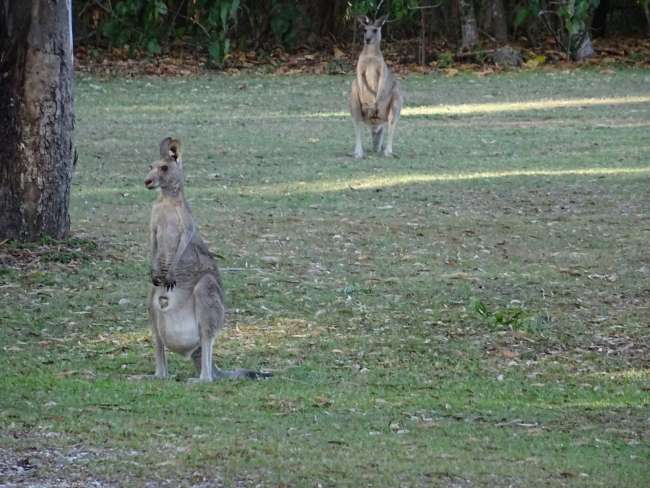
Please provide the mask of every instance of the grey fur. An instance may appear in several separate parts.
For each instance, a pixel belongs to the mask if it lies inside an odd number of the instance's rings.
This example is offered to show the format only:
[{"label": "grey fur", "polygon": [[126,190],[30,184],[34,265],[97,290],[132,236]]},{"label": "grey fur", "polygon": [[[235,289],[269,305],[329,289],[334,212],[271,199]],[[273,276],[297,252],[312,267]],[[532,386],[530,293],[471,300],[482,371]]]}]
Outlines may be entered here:
[{"label": "grey fur", "polygon": [[[386,20],[386,15],[372,22],[366,17],[357,18],[358,22],[364,27],[364,47],[359,57],[356,69],[356,78],[352,82],[350,98],[350,107],[355,133],[355,141],[354,158],[363,158],[362,135],[362,124],[365,123],[371,127],[373,138],[373,149],[378,152],[383,151],[384,156],[393,156],[393,141],[396,127],[404,100],[401,92],[399,83],[384,61],[380,48],[381,36],[381,28]],[[387,132],[385,144],[383,138]]]},{"label": "grey fur", "polygon": [[213,256],[200,236],[183,191],[183,168],[179,141],[167,137],[160,144],[161,159],[151,165],[144,185],[149,189],[161,188],[160,194],[152,209],[150,227],[151,259],[151,280],[153,285],[149,297],[149,317],[155,343],[156,371],[154,376],[165,379],[168,375],[166,349],[192,358],[199,373],[198,381],[209,381],[222,378],[258,378],[270,376],[270,374],[246,370],[223,371],[212,365],[213,345],[218,331],[224,326],[225,312],[223,286],[218,268]]}]

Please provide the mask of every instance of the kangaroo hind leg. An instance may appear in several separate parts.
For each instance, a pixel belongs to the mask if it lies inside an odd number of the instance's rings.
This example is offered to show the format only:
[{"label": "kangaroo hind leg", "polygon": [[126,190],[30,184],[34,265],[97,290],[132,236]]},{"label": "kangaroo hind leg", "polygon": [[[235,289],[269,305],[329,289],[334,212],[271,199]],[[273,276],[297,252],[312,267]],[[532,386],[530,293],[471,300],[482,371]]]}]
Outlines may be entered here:
[{"label": "kangaroo hind leg", "polygon": [[154,338],[155,346],[155,378],[164,379],[168,377],[168,366],[165,348],[163,341],[160,335],[160,320],[159,311],[157,311],[153,301],[155,298],[155,288],[152,288],[149,295],[149,305],[148,309],[150,326]]},{"label": "kangaroo hind leg", "polygon": [[199,282],[194,289],[196,319],[198,323],[200,336],[200,346],[192,352],[191,358],[199,374],[198,382],[209,381],[230,378],[261,379],[271,377],[272,373],[241,369],[227,371],[217,368],[213,363],[212,353],[214,341],[218,331],[223,327],[225,311],[222,301],[221,289],[217,278],[212,275],[206,275]]},{"label": "kangaroo hind leg", "polygon": [[402,100],[401,95],[398,93],[393,95],[388,112],[388,131],[386,144],[383,152],[384,156],[393,156],[393,141],[398,121],[399,121],[402,104]]},{"label": "kangaroo hind leg", "polygon": [[379,153],[383,150],[384,132],[384,124],[372,127],[372,131],[373,151]]},{"label": "kangaroo hind leg", "polygon": [[350,98],[350,108],[355,134],[355,139],[354,158],[358,159],[363,158],[362,136],[363,126],[363,114],[359,94],[359,90],[356,78],[352,83]]},{"label": "kangaroo hind leg", "polygon": [[195,316],[199,330],[200,343],[200,347],[192,353],[192,357],[199,372],[199,381],[211,381],[215,379],[213,373],[213,357],[212,359],[213,346],[218,330],[222,328],[224,322],[225,310],[220,295],[220,287],[218,281],[215,276],[209,274],[202,277],[194,288],[194,298]]}]

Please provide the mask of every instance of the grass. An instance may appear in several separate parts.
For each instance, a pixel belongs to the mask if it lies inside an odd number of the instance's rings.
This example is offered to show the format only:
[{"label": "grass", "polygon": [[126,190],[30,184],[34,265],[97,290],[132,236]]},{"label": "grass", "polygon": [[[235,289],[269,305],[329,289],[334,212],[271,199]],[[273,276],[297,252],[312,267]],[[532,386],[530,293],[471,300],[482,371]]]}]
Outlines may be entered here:
[{"label": "grass", "polygon": [[[650,71],[624,70],[606,74],[580,69],[572,72],[519,72],[487,77],[411,76],[403,82],[408,107],[399,126],[395,144],[398,160],[371,155],[360,161],[352,160],[353,133],[345,109],[349,78],[217,76],[194,78],[78,79],[76,94],[78,163],[71,203],[74,239],[27,246],[2,243],[0,277],[0,479],[9,484],[103,486],[520,486],[640,487],[650,484],[648,323],[650,259],[648,255],[650,156]],[[149,162],[156,158],[158,141],[169,134],[183,139],[188,196],[201,229],[224,269],[230,326],[216,342],[216,362],[223,367],[264,367],[276,371],[272,381],[187,384],[194,371],[186,360],[172,357],[170,366],[177,380],[157,383],[138,378],[153,371],[153,352],[146,321],[148,216],[154,195],[142,186]]]}]

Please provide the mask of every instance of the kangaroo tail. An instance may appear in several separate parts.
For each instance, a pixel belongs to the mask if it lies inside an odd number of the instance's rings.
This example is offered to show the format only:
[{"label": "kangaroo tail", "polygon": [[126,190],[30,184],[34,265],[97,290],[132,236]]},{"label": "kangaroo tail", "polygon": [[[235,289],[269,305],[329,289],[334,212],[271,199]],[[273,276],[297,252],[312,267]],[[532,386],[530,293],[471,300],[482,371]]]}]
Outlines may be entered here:
[{"label": "kangaroo tail", "polygon": [[[212,376],[213,380],[228,379],[251,379],[256,380],[269,378],[274,375],[270,372],[265,372],[245,369],[227,370],[222,370],[213,365]],[[199,347],[192,353],[191,357],[197,371],[201,372],[201,348]]]},{"label": "kangaroo tail", "polygon": [[228,370],[222,370],[215,367],[213,369],[213,379],[217,380],[225,378],[244,379],[251,379],[256,380],[269,378],[274,375],[270,372],[266,372],[251,370],[244,369]]},{"label": "kangaroo tail", "polygon": [[381,125],[377,126],[372,126],[372,134],[373,150],[377,152],[381,151],[381,145],[383,141],[383,132],[384,126]]}]

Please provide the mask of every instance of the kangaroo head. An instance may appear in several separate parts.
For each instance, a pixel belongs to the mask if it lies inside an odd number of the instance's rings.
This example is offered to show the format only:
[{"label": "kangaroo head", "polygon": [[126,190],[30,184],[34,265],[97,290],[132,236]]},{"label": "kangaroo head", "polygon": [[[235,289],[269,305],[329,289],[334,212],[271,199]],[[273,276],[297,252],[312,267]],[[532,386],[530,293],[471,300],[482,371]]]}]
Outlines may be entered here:
[{"label": "kangaroo head", "polygon": [[384,15],[373,22],[366,16],[361,16],[357,17],[357,21],[361,24],[365,31],[364,34],[364,45],[379,45],[381,38],[381,28],[386,21],[388,16]]},{"label": "kangaroo head", "polygon": [[164,190],[168,189],[170,190],[177,189],[182,185],[183,176],[181,154],[181,144],[179,140],[168,137],[161,141],[160,146],[160,159],[149,166],[150,170],[144,182],[147,189],[151,189],[160,188]]}]

